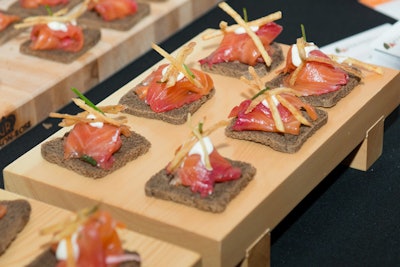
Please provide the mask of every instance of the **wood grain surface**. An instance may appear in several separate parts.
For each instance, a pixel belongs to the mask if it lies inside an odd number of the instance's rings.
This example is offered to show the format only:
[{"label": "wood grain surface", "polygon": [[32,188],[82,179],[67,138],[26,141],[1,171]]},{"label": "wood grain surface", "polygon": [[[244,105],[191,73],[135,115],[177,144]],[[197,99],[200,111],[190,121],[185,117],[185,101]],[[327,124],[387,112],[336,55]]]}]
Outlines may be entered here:
[{"label": "wood grain surface", "polygon": [[[160,121],[128,116],[130,127],[147,138],[152,144],[150,151],[121,169],[100,180],[94,180],[86,178],[43,160],[40,154],[40,144],[4,169],[5,188],[68,209],[74,210],[101,200],[113,212],[116,217],[128,223],[129,228],[187,247],[200,253],[205,266],[232,266],[237,264],[243,259],[246,249],[263,233],[268,229],[272,229],[336,166],[365,138],[366,131],[382,116],[387,116],[400,103],[400,96],[397,87],[400,81],[399,72],[391,69],[384,69],[384,74],[365,77],[364,82],[358,86],[335,106],[328,110],[328,123],[315,133],[296,154],[281,153],[256,143],[230,139],[225,136],[223,129],[217,131],[210,136],[222,155],[231,159],[249,162],[256,167],[257,173],[253,181],[231,202],[223,213],[217,214],[201,211],[178,204],[145,196],[144,187],[147,180],[167,164],[172,158],[174,151],[189,134],[187,125],[172,125]],[[205,104],[193,116],[193,121],[198,121],[206,117],[206,125],[227,118],[229,111],[243,99],[242,93],[246,91],[246,85],[236,79],[211,74],[216,90],[215,96]],[[197,44],[193,53],[187,60],[189,66],[199,68],[198,60],[212,52],[219,42],[218,38],[207,41],[201,39],[203,32],[193,39]],[[149,74],[153,69],[149,69],[103,101],[102,104],[116,104],[120,98]],[[49,139],[62,135],[69,129],[63,129]],[[283,49],[287,51],[288,45],[282,45]],[[273,73],[264,79],[272,78]]]}]

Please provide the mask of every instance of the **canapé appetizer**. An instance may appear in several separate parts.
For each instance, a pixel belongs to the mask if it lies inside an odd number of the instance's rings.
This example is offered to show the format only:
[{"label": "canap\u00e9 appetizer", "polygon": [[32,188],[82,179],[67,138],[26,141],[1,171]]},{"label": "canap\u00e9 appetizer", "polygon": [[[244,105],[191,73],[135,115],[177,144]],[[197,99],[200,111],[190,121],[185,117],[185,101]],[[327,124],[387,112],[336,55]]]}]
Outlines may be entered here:
[{"label": "canap\u00e9 appetizer", "polygon": [[264,76],[282,63],[284,59],[283,53],[280,45],[274,42],[275,38],[281,33],[283,27],[273,22],[281,18],[281,13],[279,11],[253,21],[247,22],[226,3],[223,2],[218,5],[235,20],[237,24],[228,26],[226,22],[220,22],[220,30],[215,31],[202,37],[206,40],[213,38],[223,36],[222,40],[217,49],[208,56],[199,61],[203,70],[227,76],[236,77],[244,76],[249,77],[248,68],[250,66],[254,67],[259,76]]},{"label": "canap\u00e9 appetizer", "polygon": [[68,9],[64,9],[51,15],[30,17],[25,18],[22,23],[15,25],[16,28],[31,28],[30,39],[21,44],[20,49],[21,53],[63,63],[70,63],[77,59],[98,43],[101,37],[101,33],[99,29],[93,29],[82,26],[76,23],[76,19],[84,12],[85,8],[81,8],[72,13],[68,13]]},{"label": "canap\u00e9 appetizer", "polygon": [[196,111],[208,100],[214,95],[215,91],[213,81],[209,75],[199,70],[188,67],[185,63],[185,59],[194,49],[195,43],[191,42],[180,50],[176,58],[170,55],[159,46],[153,44],[153,48],[168,60],[170,64],[161,64],[139,84],[137,85],[125,95],[121,98],[120,103],[126,106],[125,112],[137,116],[162,120],[169,123],[176,124],[183,124],[186,120],[189,113],[192,114]]},{"label": "canap\u00e9 appetizer", "polygon": [[352,91],[360,82],[364,76],[365,71],[382,74],[382,69],[378,67],[364,63],[352,58],[344,58],[340,59],[334,56],[327,55],[317,47],[314,43],[308,42],[303,37],[297,39],[296,44],[292,45],[288,52],[285,66],[277,77],[267,83],[267,87],[289,87],[297,91],[297,95],[301,96],[302,100],[314,106],[328,107],[332,107],[341,99]]},{"label": "canap\u00e9 appetizer", "polygon": [[242,76],[242,80],[249,84],[250,89],[257,91],[254,96],[245,100],[231,110],[229,116],[232,120],[224,132],[228,137],[256,142],[269,146],[275,150],[288,153],[293,153],[299,150],[306,140],[317,130],[327,122],[327,113],[301,101],[296,91],[290,88],[280,88],[270,89],[264,87],[264,82],[258,77],[253,68],[249,67],[249,72],[253,75],[253,80],[248,80]]},{"label": "canap\u00e9 appetizer", "polygon": [[125,124],[126,118],[122,116],[110,117],[113,114],[117,114],[125,108],[122,105],[97,107],[87,99],[81,96],[84,100],[76,98],[73,102],[85,111],[75,115],[51,113],[49,117],[62,118],[63,120],[59,125],[63,127],[74,126],[64,137],[56,138],[42,144],[41,151],[43,157],[48,161],[54,163],[88,177],[95,178],[101,178],[118,169],[148,151],[151,145],[144,137],[133,131]]},{"label": "canap\u00e9 appetizer", "polygon": [[[177,150],[173,159],[168,163],[166,167],[150,178],[145,187],[146,195],[158,198],[172,201],[190,206],[203,210],[218,213],[224,211],[229,202],[252,180],[257,170],[250,164],[244,162],[231,160],[224,157],[219,153],[213,144],[209,136],[213,131],[226,124],[226,120],[216,124],[209,129],[204,130],[202,123],[192,127],[192,133],[189,138]],[[190,117],[188,121],[190,124]]]},{"label": "canap\u00e9 appetizer", "polygon": [[41,234],[52,234],[52,239],[49,243],[50,248],[46,250],[27,266],[30,267],[39,267],[48,266],[67,267],[71,266],[78,267],[96,266],[113,267],[121,266],[140,267],[140,257],[138,253],[125,251],[117,229],[126,228],[124,224],[114,219],[109,212],[100,209],[96,207],[85,209],[78,212],[75,216],[57,224],[42,229]]},{"label": "canap\u00e9 appetizer", "polygon": [[106,28],[115,30],[126,31],[130,29],[150,13],[150,5],[142,2],[138,2],[135,0],[85,0],[83,4],[88,10],[77,20],[81,23],[90,27],[101,28]]}]

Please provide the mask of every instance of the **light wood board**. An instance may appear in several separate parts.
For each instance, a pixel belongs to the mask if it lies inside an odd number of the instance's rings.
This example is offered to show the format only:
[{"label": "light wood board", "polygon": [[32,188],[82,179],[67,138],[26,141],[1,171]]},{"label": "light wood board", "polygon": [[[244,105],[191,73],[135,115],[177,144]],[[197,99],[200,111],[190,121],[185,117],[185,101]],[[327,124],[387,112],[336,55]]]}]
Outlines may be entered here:
[{"label": "light wood board", "polygon": [[[51,240],[51,235],[41,235],[39,231],[48,226],[61,222],[74,214],[72,212],[31,199],[27,199],[31,205],[32,210],[30,220],[24,229],[20,232],[15,240],[8,248],[4,254],[0,256],[0,266],[25,266],[33,260],[38,255],[46,249],[45,245]],[[150,267],[157,266],[201,266],[201,260],[199,254],[163,241],[162,241],[125,229],[120,231],[120,236],[124,249],[137,252],[141,256],[142,262],[141,266],[146,266]],[[11,200],[25,198],[13,193],[4,190],[0,190],[0,200]]]},{"label": "light wood board", "polygon": [[[211,138],[223,156],[233,159],[252,163],[257,169],[255,179],[231,202],[222,214],[214,214],[166,201],[146,197],[144,191],[145,182],[170,161],[175,150],[190,132],[186,125],[172,125],[159,121],[129,116],[129,125],[136,131],[147,138],[152,144],[150,151],[116,172],[100,180],[90,180],[41,159],[40,144],[4,169],[5,187],[10,190],[69,209],[74,209],[100,200],[112,210],[117,217],[128,222],[130,228],[184,246],[201,253],[205,266],[233,266],[243,259],[246,249],[263,233],[268,229],[272,229],[334,168],[365,138],[366,131],[382,116],[386,117],[400,104],[400,97],[398,86],[400,79],[399,72],[391,69],[384,69],[384,75],[366,77],[363,84],[357,87],[334,107],[327,110],[329,115],[328,123],[315,133],[296,154],[281,153],[259,144],[226,138],[222,129],[212,134]],[[205,115],[209,124],[227,118],[229,111],[243,99],[241,95],[247,87],[237,79],[216,75],[212,75],[217,93],[193,115],[193,121],[200,121]],[[219,43],[218,38],[204,42],[200,37],[203,33],[193,39],[198,43],[187,62],[189,66],[199,68],[198,60],[212,52]],[[127,92],[149,74],[151,68],[103,101],[102,104],[115,104]],[[62,136],[67,129],[64,129],[52,136]],[[285,52],[288,46],[283,45]]]},{"label": "light wood board", "polygon": [[[149,50],[152,42],[160,42],[179,30],[215,5],[217,0],[169,0],[160,2],[149,2],[151,13],[128,31],[118,31],[103,29],[101,41],[93,48],[71,64],[59,63],[21,54],[19,50],[20,44],[29,38],[28,30],[0,47],[0,120],[0,148],[15,139],[23,133],[43,120],[48,117],[49,112],[57,110],[70,102],[72,96],[71,87],[75,87],[84,93],[119,70],[135,59]],[[0,9],[6,10],[16,0],[0,0]]]}]

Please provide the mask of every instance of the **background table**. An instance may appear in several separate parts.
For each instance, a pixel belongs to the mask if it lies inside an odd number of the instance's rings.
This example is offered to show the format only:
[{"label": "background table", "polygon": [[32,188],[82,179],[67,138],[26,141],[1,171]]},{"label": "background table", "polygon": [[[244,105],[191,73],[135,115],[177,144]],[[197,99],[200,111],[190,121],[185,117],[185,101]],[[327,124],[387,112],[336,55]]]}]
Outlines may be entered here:
[{"label": "background table", "polygon": [[[397,180],[399,172],[399,131],[398,108],[385,121],[384,151],[380,159],[366,172],[356,171],[340,165],[328,175],[322,183],[279,225],[272,231],[272,265],[335,265],[339,263],[351,265],[370,265],[379,264],[393,265],[400,262],[399,255],[399,240],[400,232],[398,224],[400,211],[396,204],[400,189]],[[308,39],[312,40],[322,46],[387,22],[393,24],[394,20],[373,11],[355,1],[344,0],[331,2],[314,0],[300,1],[273,1],[263,2],[255,0],[244,3],[250,19],[278,10],[283,11],[283,19],[278,22],[285,27],[283,32],[276,40],[283,43],[292,43],[296,37],[300,35],[300,23],[305,25]],[[154,52],[150,51],[146,54],[107,80],[96,86],[96,94],[89,92],[88,96],[96,102],[101,100],[151,66],[161,58]],[[49,130],[40,125],[1,150],[0,164],[3,167],[57,130],[56,120],[48,119],[43,123],[54,125]],[[207,14],[164,42],[162,46],[170,52],[203,30],[217,25],[223,12],[216,7]],[[243,7],[243,1],[228,1],[237,11]],[[76,112],[75,108],[70,104],[62,112]]]}]

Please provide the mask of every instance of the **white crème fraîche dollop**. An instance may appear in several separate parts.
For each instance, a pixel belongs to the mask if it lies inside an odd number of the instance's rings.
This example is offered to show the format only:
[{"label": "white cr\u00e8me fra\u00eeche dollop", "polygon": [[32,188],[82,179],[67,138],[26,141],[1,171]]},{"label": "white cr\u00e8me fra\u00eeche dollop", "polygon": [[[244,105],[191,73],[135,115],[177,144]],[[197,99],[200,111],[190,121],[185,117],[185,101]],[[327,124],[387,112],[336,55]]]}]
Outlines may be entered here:
[{"label": "white cr\u00e8me fra\u00eeche dollop", "polygon": [[[292,62],[294,66],[298,67],[301,63],[302,61],[299,54],[298,46],[295,44],[294,44],[291,49]],[[315,50],[319,50],[319,47],[317,46],[313,43],[308,43],[307,47],[306,45],[305,47],[306,57],[308,57],[310,52]]]},{"label": "white cr\u00e8me fra\u00eeche dollop", "polygon": [[[201,156],[201,160],[204,165],[205,165],[205,155],[201,145],[200,141],[197,141],[196,143],[191,149],[188,154],[189,155],[198,154]],[[212,153],[212,152],[214,149],[213,145],[209,137],[203,137],[203,141],[205,145],[206,150],[208,154]]]}]

